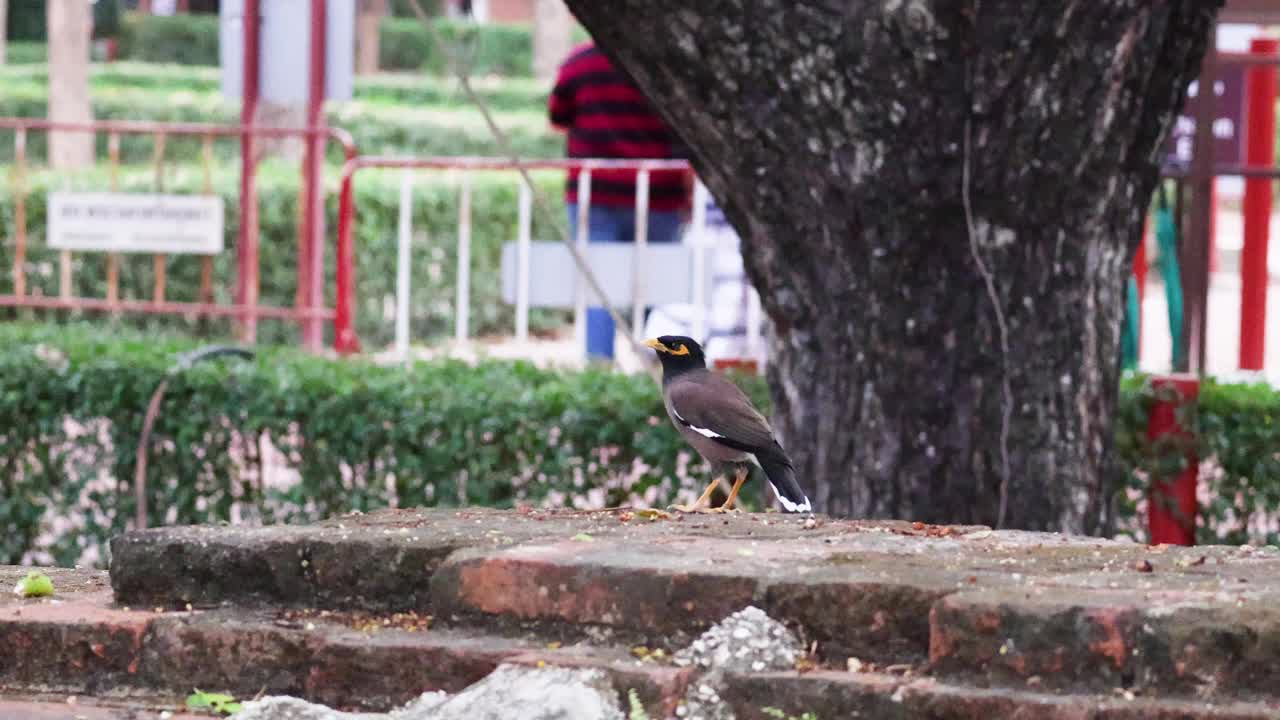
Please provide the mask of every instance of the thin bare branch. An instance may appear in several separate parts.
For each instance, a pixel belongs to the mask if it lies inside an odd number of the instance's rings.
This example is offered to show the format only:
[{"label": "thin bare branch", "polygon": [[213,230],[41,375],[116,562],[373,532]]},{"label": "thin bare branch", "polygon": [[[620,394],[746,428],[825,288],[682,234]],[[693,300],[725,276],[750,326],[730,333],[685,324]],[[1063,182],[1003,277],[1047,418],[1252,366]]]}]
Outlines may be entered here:
[{"label": "thin bare branch", "polygon": [[[455,74],[466,97],[480,112],[502,155],[512,162],[530,189],[534,204],[544,221],[553,228],[556,236],[569,250],[581,277],[585,278],[596,297],[599,305],[604,307],[613,319],[617,327],[622,329],[637,354],[643,358],[649,350],[635,338],[630,322],[609,303],[601,285],[579,250],[537,189],[528,171],[521,163],[521,159],[514,151],[508,138],[495,121],[490,110],[480,96],[474,91],[469,78],[469,61],[462,61],[459,53],[452,57]],[[429,32],[435,47],[446,48],[443,37],[421,6],[419,0],[411,0],[410,6],[419,20]],[[645,365],[656,382],[660,382],[659,371],[650,363]]]}]

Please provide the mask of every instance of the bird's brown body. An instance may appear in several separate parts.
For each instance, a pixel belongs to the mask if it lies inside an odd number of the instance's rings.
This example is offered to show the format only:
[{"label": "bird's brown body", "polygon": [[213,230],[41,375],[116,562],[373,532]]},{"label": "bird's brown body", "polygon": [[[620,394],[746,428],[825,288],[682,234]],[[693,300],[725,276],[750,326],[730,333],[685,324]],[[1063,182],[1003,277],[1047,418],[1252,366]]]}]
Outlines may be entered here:
[{"label": "bird's brown body", "polygon": [[[705,459],[714,465],[731,465],[752,462],[751,453],[725,444],[708,435],[706,428],[716,428],[718,434],[735,438],[748,438],[752,444],[767,444],[772,442],[772,435],[766,419],[751,406],[747,397],[736,385],[719,374],[704,369],[689,371],[663,384],[664,403],[669,419],[689,444]],[[731,398],[740,402],[710,405],[708,401],[714,399],[721,400]],[[683,416],[673,409],[678,406],[686,409]]]},{"label": "bird's brown body", "polygon": [[783,506],[791,512],[810,512],[811,504],[796,481],[791,461],[777,441],[768,422],[738,386],[722,376],[707,369],[700,345],[688,338],[665,336],[649,341],[663,363],[663,399],[669,419],[691,446],[712,465],[715,478],[694,505],[695,509],[708,499],[720,482],[719,477],[732,470],[737,477],[723,508],[730,509],[753,465],[761,467]]}]

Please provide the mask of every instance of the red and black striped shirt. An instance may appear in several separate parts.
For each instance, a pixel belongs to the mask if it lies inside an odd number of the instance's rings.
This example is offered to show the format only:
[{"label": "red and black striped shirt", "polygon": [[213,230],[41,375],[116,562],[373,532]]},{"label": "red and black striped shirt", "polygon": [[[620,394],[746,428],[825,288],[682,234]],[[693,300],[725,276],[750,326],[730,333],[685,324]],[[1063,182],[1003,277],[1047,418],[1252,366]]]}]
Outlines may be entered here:
[{"label": "red and black striped shirt", "polygon": [[[550,121],[553,125],[567,131],[567,154],[570,158],[661,159],[686,157],[678,148],[679,141],[630,79],[615,69],[606,56],[590,42],[578,47],[561,65],[549,102]],[[635,170],[593,170],[591,180],[591,204],[635,208]],[[677,171],[652,171],[650,175],[649,207],[660,212],[688,208],[688,191],[684,173]],[[569,172],[566,190],[567,202],[576,202],[579,170]]]}]

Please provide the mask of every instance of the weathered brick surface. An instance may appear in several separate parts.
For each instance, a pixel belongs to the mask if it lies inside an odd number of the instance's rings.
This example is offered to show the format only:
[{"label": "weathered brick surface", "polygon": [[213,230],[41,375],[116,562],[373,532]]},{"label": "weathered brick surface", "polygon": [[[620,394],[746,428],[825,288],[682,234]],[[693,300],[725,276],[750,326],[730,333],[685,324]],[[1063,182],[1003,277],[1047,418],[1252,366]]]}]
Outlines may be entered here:
[{"label": "weathered brick surface", "polygon": [[480,613],[523,619],[612,626],[663,634],[701,630],[752,602],[760,587],[756,578],[719,572],[696,553],[677,551],[657,557],[642,547],[631,548],[610,544],[567,541],[560,543],[523,546],[504,550],[465,554],[444,564],[431,582],[439,614]]},{"label": "weathered brick surface", "polygon": [[782,673],[729,675],[729,688],[722,696],[730,703],[738,720],[765,720],[775,717],[765,711],[772,707],[796,717],[809,710],[821,718],[873,718],[877,720],[1057,720],[1271,720],[1280,717],[1280,706],[1272,702],[1211,702],[1136,696],[1131,698],[1113,694],[1067,695],[1021,689],[987,689],[948,684],[927,678],[905,679],[898,676],[838,672]]},{"label": "weathered brick surface", "polygon": [[948,573],[922,573],[915,584],[901,584],[902,568],[887,562],[879,567],[860,567],[856,569],[830,569],[798,582],[778,582],[769,586],[762,606],[772,617],[804,630],[807,638],[821,643],[824,656],[836,664],[848,657],[873,658],[887,662],[919,662],[928,655],[929,633],[926,619],[935,602],[954,590],[957,576],[947,577]]},{"label": "weathered brick surface", "polygon": [[1252,595],[1235,598],[1217,594],[1200,598],[1200,602],[1183,604],[1161,603],[1144,609],[1142,631],[1137,634],[1135,645],[1138,684],[1175,692],[1193,687],[1195,693],[1222,697],[1240,693],[1253,693],[1280,696],[1280,594]]},{"label": "weathered brick surface", "polygon": [[1277,691],[1275,684],[1280,663],[1280,595],[1180,590],[1136,593],[1105,589],[1081,595],[1048,588],[1030,593],[1017,589],[952,594],[935,605],[932,613],[931,658],[935,672],[965,675],[976,674],[992,682],[1021,683],[1033,678],[1051,687],[1140,688],[1213,696],[1237,693],[1271,694]]},{"label": "weathered brick surface", "polygon": [[[502,662],[573,664],[607,669],[621,692],[633,687],[655,711],[668,711],[695,674],[663,663],[639,663],[626,652],[628,643],[673,649],[732,612],[754,604],[794,629],[821,667],[842,669],[848,656],[899,673],[909,666],[914,678],[822,672],[759,680],[785,698],[822,702],[872,717],[1224,717],[1255,717],[1280,697],[1280,551],[1226,548],[1158,548],[1066,536],[890,522],[833,522],[773,514],[645,518],[632,512],[385,511],[301,528],[163,528],[125,535],[113,544],[112,606],[100,573],[55,577],[61,604],[0,597],[0,642],[19,649],[0,661],[0,683],[77,689],[118,687],[286,692],[346,707],[385,708],[430,689],[460,690]],[[1246,702],[1218,716],[1204,702]],[[20,570],[0,569],[0,581],[15,582]],[[407,619],[367,616],[412,610]],[[1133,701],[1113,696],[1119,688],[1137,693]],[[38,658],[28,648],[56,647]]]},{"label": "weathered brick surface", "polygon": [[170,611],[112,608],[109,594],[102,590],[49,600],[29,600],[0,610],[0,688],[94,696],[149,692],[188,693],[197,688],[249,698],[260,693],[293,695],[344,709],[385,711],[430,690],[459,691],[489,674],[502,662],[602,668],[612,676],[621,695],[634,688],[655,717],[664,717],[682,693],[690,670],[634,659],[626,649],[585,645],[552,646],[538,638],[497,636],[481,632],[431,628],[431,617],[249,609]]},{"label": "weathered brick surface", "polygon": [[145,612],[117,610],[105,606],[110,596],[104,590],[97,593],[73,596],[59,603],[43,602],[14,603],[0,608],[0,685],[19,685],[32,689],[73,689],[92,693],[122,684],[133,684],[138,673],[145,630],[150,619]]},{"label": "weathered brick surface", "polygon": [[0,693],[0,717],[4,720],[139,720],[159,718],[161,712],[169,712],[168,720],[208,720],[209,715],[199,716],[182,711],[183,704],[178,700],[158,701],[133,700],[129,701],[103,701],[98,699],[71,696],[67,697],[6,697]]},{"label": "weathered brick surface", "polygon": [[429,690],[456,692],[484,677],[503,661],[538,647],[519,640],[428,628],[423,618],[422,629],[407,630],[394,624],[383,625],[376,616],[310,615],[302,617],[265,611],[220,610],[207,612],[179,613],[155,619],[147,638],[141,674],[146,684],[158,688],[210,687],[240,696],[251,696],[260,692],[294,695],[333,706],[353,709],[386,710]]},{"label": "weathered brick surface", "polygon": [[424,692],[438,690],[457,692],[488,675],[503,661],[528,649],[513,641],[444,631],[417,633],[389,630],[370,635],[349,631],[328,633],[312,659],[302,695],[332,706],[380,710],[402,704]]},{"label": "weathered brick surface", "polygon": [[1141,631],[1141,610],[1132,597],[1121,593],[1072,598],[1055,593],[1033,594],[1020,589],[953,594],[934,605],[931,620],[930,658],[935,671],[946,674],[980,674],[996,682],[1023,683],[1034,676],[1059,688],[1080,683],[1096,688],[1129,687],[1134,683],[1136,635]]},{"label": "weathered brick surface", "polygon": [[280,694],[299,694],[304,690],[312,657],[319,643],[317,638],[301,630],[281,627],[237,611],[197,612],[175,614],[155,618],[146,639],[142,664],[143,682],[152,687],[170,689],[197,688],[252,695],[262,692]]},{"label": "weathered brick surface", "polygon": [[112,540],[112,582],[117,598],[124,603],[207,607],[228,601],[260,604],[269,603],[310,607],[356,607],[393,610],[428,608],[427,584],[432,572],[456,547],[447,537],[411,535],[407,529],[364,530],[354,536],[340,524],[315,528],[283,527],[266,528],[248,536],[211,527],[195,527],[126,534]]}]

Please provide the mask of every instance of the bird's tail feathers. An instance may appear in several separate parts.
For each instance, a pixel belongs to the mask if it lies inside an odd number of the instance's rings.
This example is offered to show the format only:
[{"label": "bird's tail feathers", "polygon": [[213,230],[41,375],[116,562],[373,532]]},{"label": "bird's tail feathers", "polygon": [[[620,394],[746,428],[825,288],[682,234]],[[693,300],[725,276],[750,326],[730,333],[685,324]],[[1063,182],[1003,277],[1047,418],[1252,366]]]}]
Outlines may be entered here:
[{"label": "bird's tail feathers", "polygon": [[812,512],[812,504],[800,487],[796,479],[794,468],[790,460],[781,448],[772,448],[754,454],[781,504],[788,512]]}]

